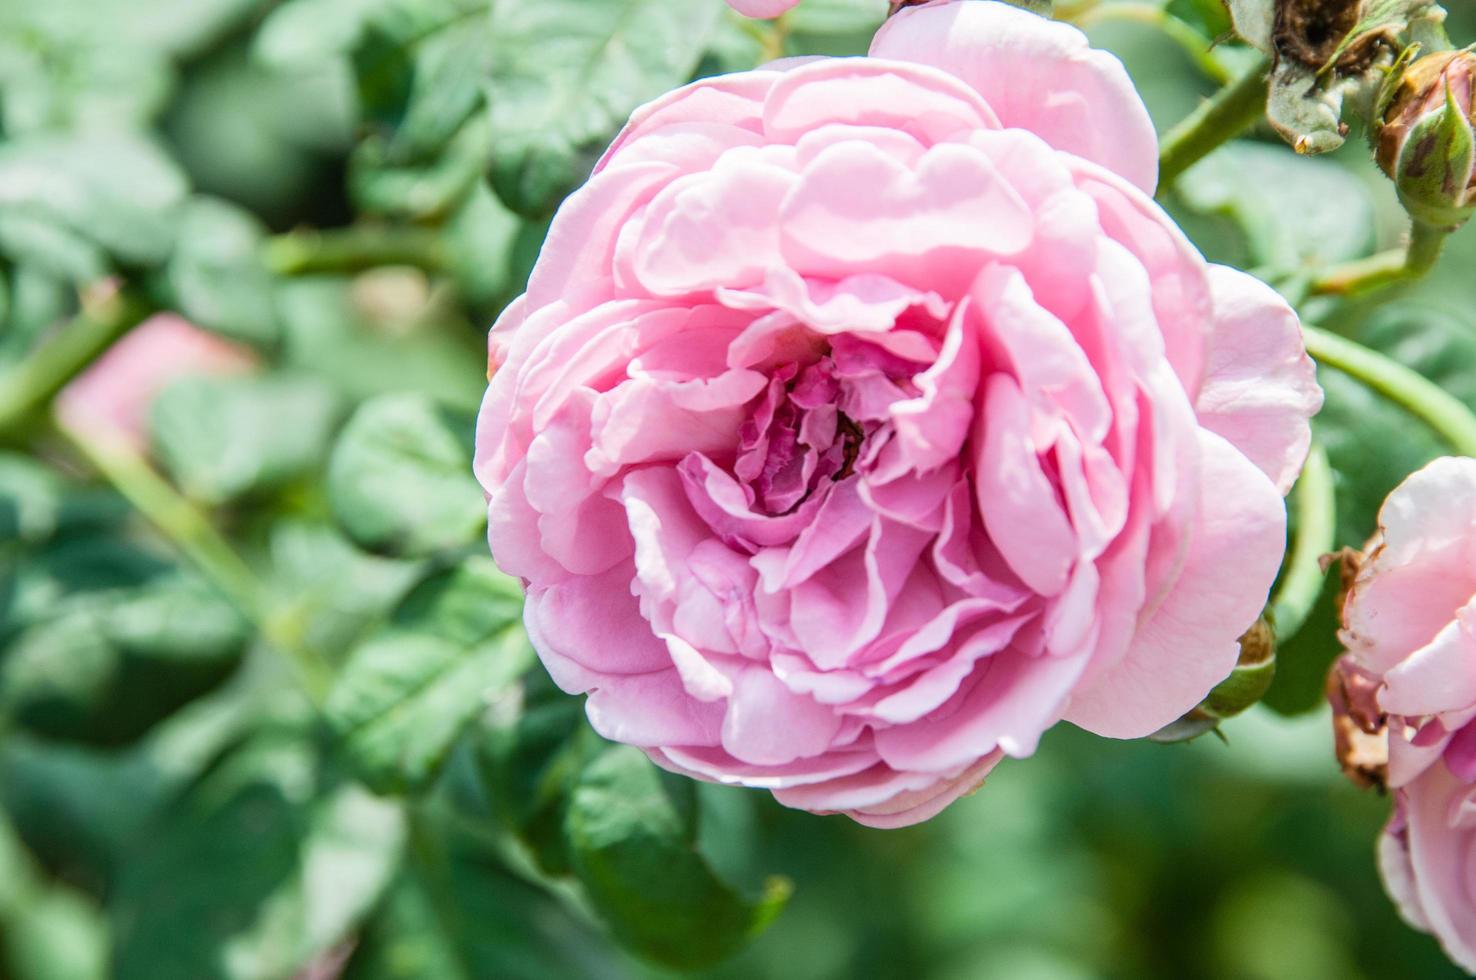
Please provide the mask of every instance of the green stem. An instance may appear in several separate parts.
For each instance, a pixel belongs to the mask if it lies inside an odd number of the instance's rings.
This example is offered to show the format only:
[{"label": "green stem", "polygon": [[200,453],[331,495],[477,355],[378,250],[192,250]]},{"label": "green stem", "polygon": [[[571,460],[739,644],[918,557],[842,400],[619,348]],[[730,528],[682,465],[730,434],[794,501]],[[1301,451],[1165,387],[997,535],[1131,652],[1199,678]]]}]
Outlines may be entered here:
[{"label": "green stem", "polygon": [[1102,23],[1116,21],[1142,24],[1156,27],[1180,47],[1204,75],[1221,85],[1229,84],[1234,78],[1229,68],[1213,55],[1214,42],[1186,22],[1170,13],[1163,6],[1144,2],[1116,2],[1105,4],[1095,4],[1070,17],[1062,17],[1084,30]]},{"label": "green stem", "polygon": [[1263,57],[1212,96],[1187,117],[1165,134],[1160,143],[1160,190],[1169,186],[1187,169],[1219,146],[1233,138],[1264,117],[1268,90],[1267,75],[1270,67],[1269,60]]},{"label": "green stem", "polygon": [[297,644],[281,642],[275,631],[266,589],[256,575],[207,518],[134,451],[87,438],[57,421],[55,427],[65,441],[117,490],[122,497],[160,531],[196,569],[210,581],[261,633],[272,647],[284,653],[314,703],[320,703],[329,680],[321,664]]},{"label": "green stem", "polygon": [[1301,629],[1321,593],[1324,576],[1320,558],[1334,549],[1336,522],[1336,496],[1332,471],[1327,455],[1319,444],[1311,445],[1304,469],[1291,494],[1297,521],[1297,528],[1286,563],[1286,571],[1271,605],[1272,621],[1278,638],[1283,641],[1293,636]]},{"label": "green stem", "polygon": [[1462,402],[1417,372],[1373,350],[1325,330],[1307,325],[1303,329],[1308,352],[1315,360],[1344,372],[1424,421],[1455,451],[1466,456],[1476,456],[1476,415]]},{"label": "green stem", "polygon": [[120,336],[144,320],[154,310],[148,302],[126,288],[84,311],[46,343],[0,379],[0,432],[14,428],[43,407],[64,387]]},{"label": "green stem", "polygon": [[442,239],[432,230],[419,228],[355,227],[330,231],[302,230],[275,236],[266,242],[262,258],[269,269],[279,275],[290,276],[329,272],[356,272],[387,265],[413,266],[428,272],[442,271],[449,261]]},{"label": "green stem", "polygon": [[1448,230],[1416,221],[1411,228],[1409,241],[1406,247],[1382,252],[1369,257],[1333,267],[1312,281],[1310,290],[1313,295],[1352,295],[1424,277],[1437,262],[1449,234]]}]

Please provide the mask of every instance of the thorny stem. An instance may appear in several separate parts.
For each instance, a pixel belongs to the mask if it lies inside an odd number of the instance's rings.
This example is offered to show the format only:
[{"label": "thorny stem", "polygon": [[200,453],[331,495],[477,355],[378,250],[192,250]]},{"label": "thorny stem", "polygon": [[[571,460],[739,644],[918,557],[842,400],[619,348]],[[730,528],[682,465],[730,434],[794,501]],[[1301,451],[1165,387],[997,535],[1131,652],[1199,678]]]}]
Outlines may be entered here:
[{"label": "thorny stem", "polygon": [[1187,117],[1165,134],[1160,143],[1160,191],[1167,188],[1189,167],[1264,117],[1268,88],[1269,59],[1262,57],[1207,100]]}]

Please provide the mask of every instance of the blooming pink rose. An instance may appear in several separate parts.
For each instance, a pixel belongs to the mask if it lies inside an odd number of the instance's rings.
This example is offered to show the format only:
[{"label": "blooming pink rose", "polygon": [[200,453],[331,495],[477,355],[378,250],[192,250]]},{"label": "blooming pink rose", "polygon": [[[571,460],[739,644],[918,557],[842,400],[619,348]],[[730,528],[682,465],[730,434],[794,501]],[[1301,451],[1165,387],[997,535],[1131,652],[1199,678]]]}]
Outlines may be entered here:
[{"label": "blooming pink rose", "polygon": [[1378,679],[1377,706],[1388,715],[1388,783],[1395,791],[1396,808],[1380,845],[1380,863],[1386,886],[1409,923],[1436,936],[1451,957],[1469,971],[1476,971],[1476,800],[1476,576],[1476,460],[1447,458],[1435,461],[1409,478],[1388,497],[1380,512],[1380,527],[1345,601],[1343,640],[1355,665]]},{"label": "blooming pink rose", "polygon": [[525,295],[504,313],[489,338],[494,375],[479,418],[477,473],[489,495],[491,549],[502,567],[526,581],[528,634],[558,684],[587,693],[590,721],[606,737],[643,747],[658,764],[705,779],[771,789],[782,803],[889,827],[923,820],[977,785],[1003,755],[1029,756],[1043,731],[1063,717],[1105,736],[1146,736],[1193,706],[1235,666],[1238,636],[1258,617],[1284,551],[1284,492],[1303,460],[1319,395],[1293,312],[1270,289],[1234,270],[1208,266],[1151,198],[1157,169],[1155,132],[1121,64],[1072,29],[995,1],[909,7],[880,30],[869,58],[838,58],[701,80],[639,109],[582,188],[558,212]]},{"label": "blooming pink rose", "polygon": [[108,440],[138,452],[146,446],[147,413],[155,396],[172,382],[188,377],[239,374],[250,370],[258,363],[250,350],[200,329],[176,314],[163,313],[153,316],[126,334],[59,394],[56,407],[61,421],[70,429],[91,440]]}]

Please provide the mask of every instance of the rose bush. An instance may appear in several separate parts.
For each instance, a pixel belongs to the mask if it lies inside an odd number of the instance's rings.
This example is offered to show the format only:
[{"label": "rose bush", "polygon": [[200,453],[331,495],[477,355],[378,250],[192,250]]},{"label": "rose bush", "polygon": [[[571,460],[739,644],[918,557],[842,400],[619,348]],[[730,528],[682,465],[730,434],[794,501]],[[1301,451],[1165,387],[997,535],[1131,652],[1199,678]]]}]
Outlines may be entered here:
[{"label": "rose bush", "polygon": [[1388,497],[1380,512],[1379,528],[1345,600],[1342,638],[1349,652],[1341,671],[1353,684],[1372,679],[1377,707],[1362,714],[1385,713],[1388,736],[1388,782],[1395,794],[1395,810],[1380,843],[1380,867],[1389,892],[1410,924],[1434,934],[1454,961],[1476,972],[1476,883],[1471,862],[1476,852],[1476,627],[1476,459],[1439,459],[1408,479]]},{"label": "rose bush", "polygon": [[1121,64],[1071,28],[996,2],[909,7],[885,24],[866,59],[823,59],[698,81],[638,110],[582,188],[558,212],[525,293],[490,333],[491,381],[479,419],[476,471],[489,497],[490,541],[496,561],[527,584],[527,631],[553,678],[568,692],[586,692],[593,727],[683,774],[772,790],[782,803],[887,827],[923,820],[978,784],[1003,755],[1029,756],[1043,732],[1062,718],[1108,737],[1146,736],[1192,707],[1235,666],[1238,636],[1258,618],[1285,549],[1283,494],[1301,466],[1320,396],[1293,311],[1270,289],[1236,270],[1208,265],[1153,202],[1157,149],[1153,127]]}]

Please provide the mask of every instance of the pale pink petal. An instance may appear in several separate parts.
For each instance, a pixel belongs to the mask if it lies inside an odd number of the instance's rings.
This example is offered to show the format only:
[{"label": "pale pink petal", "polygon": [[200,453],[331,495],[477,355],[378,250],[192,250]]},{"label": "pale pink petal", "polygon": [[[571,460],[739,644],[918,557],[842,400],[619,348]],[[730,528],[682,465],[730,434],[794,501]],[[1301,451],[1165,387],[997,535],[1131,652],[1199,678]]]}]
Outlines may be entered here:
[{"label": "pale pink petal", "polygon": [[584,310],[609,295],[617,233],[637,208],[649,202],[679,171],[674,165],[663,162],[641,162],[626,166],[612,166],[597,174],[560,204],[527,285],[526,310],[529,315],[555,302],[562,302],[572,310]]},{"label": "pale pink petal", "polygon": [[1193,397],[1201,387],[1214,313],[1206,263],[1187,237],[1151,197],[1116,174],[1082,159],[1066,158],[1075,173],[1078,187],[1092,198],[1097,207],[1098,220],[1109,241],[1125,247],[1147,273],[1151,289],[1136,292],[1136,300],[1148,299],[1168,357],[1185,390]]},{"label": "pale pink petal", "polygon": [[621,159],[627,146],[644,137],[670,127],[691,124],[728,127],[761,135],[764,100],[770,87],[779,76],[773,72],[753,71],[704,78],[677,89],[638,108],[595,167],[594,173],[598,174]]},{"label": "pale pink petal", "polygon": [[1081,31],[1001,2],[934,3],[902,10],[879,29],[870,49],[874,57],[915,62],[941,68],[974,87],[993,108],[1003,126],[1030,130],[1054,147],[1102,164],[1152,195],[1157,182],[1158,145],[1152,122],[1127,72],[1113,55],[1092,48]]},{"label": "pale pink petal", "polygon": [[642,217],[640,230],[629,246],[631,272],[641,287],[653,296],[679,296],[722,286],[731,288],[763,282],[765,270],[779,262],[780,239],[779,212],[797,181],[794,173],[774,160],[765,150],[740,147],[723,154],[709,172],[682,177],[670,183],[656,195]]},{"label": "pale pink petal", "polygon": [[1445,458],[1434,461],[1405,480],[1386,500],[1378,515],[1381,534],[1363,565],[1344,606],[1343,642],[1365,667],[1381,674],[1433,639],[1476,592],[1476,470],[1476,459]]},{"label": "pale pink petal", "polygon": [[1187,558],[1175,585],[1140,629],[1124,658],[1073,697],[1065,719],[1092,732],[1113,738],[1137,738],[1153,733],[1192,708],[1233,669],[1239,655],[1238,638],[1259,617],[1285,551],[1285,509],[1279,493],[1266,476],[1220,437],[1203,431],[1200,514],[1191,536]]},{"label": "pale pink petal", "polygon": [[867,272],[884,272],[920,288],[959,291],[980,261],[1016,253],[1029,245],[1032,221],[1028,208],[983,153],[961,144],[944,144],[931,148],[913,169],[905,166],[863,141],[835,144],[819,154],[804,170],[782,208],[783,254],[791,267],[804,274],[839,278]]},{"label": "pale pink petal", "polygon": [[914,65],[856,58],[823,58],[786,71],[768,92],[764,112],[764,132],[775,141],[796,143],[814,131],[832,125],[895,129],[926,145],[940,142],[954,135],[998,126],[994,112],[979,93],[948,73]]},{"label": "pale pink petal", "polygon": [[723,714],[723,704],[700,701],[689,696],[675,668],[662,671],[621,678],[592,691],[586,703],[587,714],[592,728],[604,738],[640,747],[681,746],[709,746],[718,744]]},{"label": "pale pink petal", "polygon": [[598,576],[578,576],[548,588],[529,590],[524,612],[531,638],[540,653],[552,652],[604,675],[635,675],[671,668],[670,655],[665,644],[653,635],[649,624],[641,615],[638,602],[629,589],[635,572],[628,562]]},{"label": "pale pink petal", "polygon": [[766,19],[776,17],[793,7],[800,0],[728,0],[729,5],[739,13],[749,17]]},{"label": "pale pink petal", "polygon": [[1428,644],[1409,653],[1406,658],[1383,675],[1384,685],[1378,696],[1380,706],[1389,713],[1415,717],[1464,710],[1476,706],[1476,599],[1472,599],[1459,612]]},{"label": "pale pink petal", "polygon": [[1056,502],[1055,491],[1041,467],[1035,444],[1031,441],[1029,409],[1017,384],[1007,375],[995,374],[986,382],[984,411],[979,414],[976,430],[979,456],[975,479],[978,510],[995,546],[1017,576],[1040,595],[1055,595],[1064,588],[1077,553],[1077,538],[1067,516]]},{"label": "pale pink petal", "polygon": [[1003,753],[994,753],[953,777],[941,780],[923,789],[905,791],[874,807],[856,808],[842,811],[856,822],[874,829],[894,829],[919,823],[929,819],[957,800],[977,790],[983,783],[986,777],[1003,757]]},{"label": "pale pink petal", "polygon": [[1322,392],[1316,380],[1315,367],[1304,349],[1298,316],[1276,292],[1250,275],[1222,266],[1209,267],[1215,315],[1204,381],[1194,407],[1202,425],[1226,439],[1266,473],[1283,493],[1289,490],[1304,462],[1311,440],[1309,420],[1322,406]]},{"label": "pale pink petal", "polygon": [[1043,732],[1061,718],[1061,710],[1085,665],[1086,657],[1033,656],[1011,648],[987,656],[978,664],[973,675],[943,709],[912,724],[878,731],[875,736],[878,753],[891,767],[911,771],[943,771],[970,763],[998,750],[1019,758],[1033,753]]},{"label": "pale pink petal", "polygon": [[1452,812],[1472,793],[1471,787],[1454,778],[1443,766],[1433,766],[1419,779],[1401,792],[1407,821],[1408,851],[1416,899],[1408,906],[1422,916],[1450,958],[1469,971],[1476,971],[1476,915],[1472,915],[1473,898],[1476,894],[1476,832],[1468,827],[1452,827]]},{"label": "pale pink petal", "polygon": [[786,687],[769,669],[754,667],[746,670],[737,678],[722,726],[722,747],[738,760],[755,765],[783,765],[801,758],[819,756],[827,750],[840,727],[841,719],[832,709]]}]

